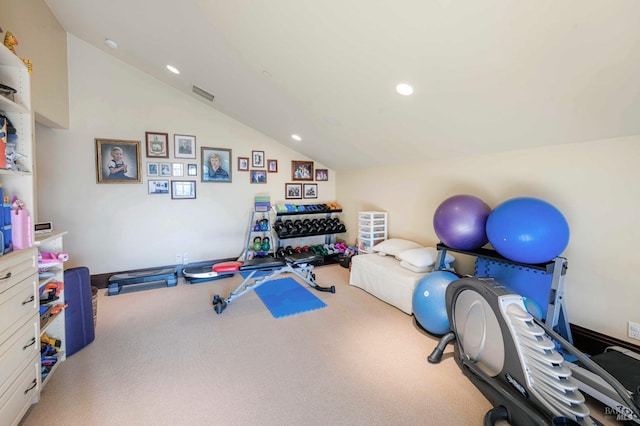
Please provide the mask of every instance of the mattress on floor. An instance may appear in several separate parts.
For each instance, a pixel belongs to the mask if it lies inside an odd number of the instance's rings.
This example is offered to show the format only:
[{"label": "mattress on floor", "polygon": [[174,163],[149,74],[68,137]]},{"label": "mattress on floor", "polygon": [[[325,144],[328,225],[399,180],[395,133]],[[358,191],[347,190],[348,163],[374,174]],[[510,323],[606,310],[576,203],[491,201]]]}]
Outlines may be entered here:
[{"label": "mattress on floor", "polygon": [[402,267],[397,259],[392,256],[381,256],[377,254],[363,254],[352,257],[350,284],[363,290],[410,315],[412,314],[412,301],[414,289],[418,283],[428,273],[416,273]]}]

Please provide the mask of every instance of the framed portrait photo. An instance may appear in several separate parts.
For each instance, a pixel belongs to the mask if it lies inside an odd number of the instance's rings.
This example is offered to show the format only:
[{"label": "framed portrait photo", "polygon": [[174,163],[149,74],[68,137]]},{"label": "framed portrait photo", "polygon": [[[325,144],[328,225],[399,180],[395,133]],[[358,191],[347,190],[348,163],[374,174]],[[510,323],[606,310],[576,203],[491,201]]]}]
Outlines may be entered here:
[{"label": "framed portrait photo", "polygon": [[171,180],[171,199],[196,199],[196,181],[178,180]]},{"label": "framed portrait photo", "polygon": [[307,183],[303,184],[303,198],[308,199],[313,199],[318,198],[318,185],[315,183]]},{"label": "framed portrait photo", "polygon": [[171,163],[159,163],[159,176],[166,177],[168,177],[172,175],[172,167]]},{"label": "framed portrait photo", "polygon": [[152,158],[169,158],[168,143],[168,133],[145,132],[146,142],[146,156]]},{"label": "framed portrait photo", "polygon": [[174,134],[174,158],[181,158],[196,159],[196,136]]},{"label": "framed portrait photo", "polygon": [[133,141],[109,139],[103,139],[95,138],[96,150],[96,159],[97,183],[141,183],[141,166],[140,141]]},{"label": "framed portrait photo", "polygon": [[147,165],[147,176],[153,177],[154,176],[159,176],[159,168],[158,163],[152,162],[148,162]]},{"label": "framed portrait photo", "polygon": [[311,161],[300,161],[292,160],[292,180],[297,181],[313,181],[314,177],[313,162]]},{"label": "framed portrait photo", "polygon": [[190,176],[197,176],[197,164],[188,164],[187,167],[187,175]]},{"label": "framed portrait photo", "polygon": [[169,180],[148,180],[148,193],[153,195],[158,194],[169,194]]},{"label": "framed portrait photo", "polygon": [[239,171],[248,171],[249,169],[249,158],[247,157],[238,157],[238,164],[237,166]]},{"label": "framed portrait photo", "polygon": [[278,171],[278,161],[274,159],[271,159],[267,160],[267,171],[270,173],[277,173]]},{"label": "framed portrait photo", "polygon": [[261,168],[265,167],[265,156],[264,151],[252,151],[252,165],[250,165],[254,168]]},{"label": "framed portrait photo", "polygon": [[286,183],[285,186],[285,198],[288,199],[302,199],[302,184],[296,183]]},{"label": "framed portrait photo", "polygon": [[318,181],[328,181],[328,170],[326,169],[316,169],[315,172],[315,180]]},{"label": "framed portrait photo", "polygon": [[201,149],[201,159],[202,163],[201,168],[202,172],[201,177],[202,182],[217,182],[228,183],[232,182],[232,171],[231,167],[232,161],[232,149],[219,148],[203,147]]},{"label": "framed portrait photo", "polygon": [[266,184],[267,182],[267,172],[264,170],[251,170],[250,173],[250,183],[255,184]]}]

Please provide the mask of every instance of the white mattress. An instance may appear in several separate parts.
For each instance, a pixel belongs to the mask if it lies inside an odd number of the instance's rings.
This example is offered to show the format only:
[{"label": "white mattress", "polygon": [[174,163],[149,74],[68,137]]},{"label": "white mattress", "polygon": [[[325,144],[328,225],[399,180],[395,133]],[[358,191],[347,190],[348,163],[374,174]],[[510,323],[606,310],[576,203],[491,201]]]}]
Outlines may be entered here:
[{"label": "white mattress", "polygon": [[376,297],[396,307],[409,315],[413,314],[412,307],[412,301],[414,289],[418,283],[428,273],[415,273],[400,266],[400,262],[392,256],[381,256],[377,254],[363,254],[352,257],[350,280],[351,285],[361,288]]}]

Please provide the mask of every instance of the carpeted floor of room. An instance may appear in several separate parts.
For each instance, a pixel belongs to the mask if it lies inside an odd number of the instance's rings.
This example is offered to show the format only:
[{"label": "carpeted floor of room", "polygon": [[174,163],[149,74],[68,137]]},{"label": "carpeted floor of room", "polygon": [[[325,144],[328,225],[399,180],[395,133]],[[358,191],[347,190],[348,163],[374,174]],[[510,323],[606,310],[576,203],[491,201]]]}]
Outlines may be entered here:
[{"label": "carpeted floor of room", "polygon": [[[451,357],[450,345],[441,364],[433,365],[425,360],[438,342],[416,326],[413,317],[348,284],[348,270],[336,265],[315,268],[318,284],[336,286],[336,294],[311,291],[327,304],[325,308],[275,320],[253,291],[237,299],[219,316],[210,303],[215,293],[225,296],[241,281],[238,275],[226,279],[188,285],[180,279],[177,286],[108,296],[105,289],[100,290],[95,342],[65,360],[42,391],[40,403],[33,405],[21,425],[338,425],[479,425],[491,405],[460,371]],[[591,409],[597,417],[604,408]]]}]

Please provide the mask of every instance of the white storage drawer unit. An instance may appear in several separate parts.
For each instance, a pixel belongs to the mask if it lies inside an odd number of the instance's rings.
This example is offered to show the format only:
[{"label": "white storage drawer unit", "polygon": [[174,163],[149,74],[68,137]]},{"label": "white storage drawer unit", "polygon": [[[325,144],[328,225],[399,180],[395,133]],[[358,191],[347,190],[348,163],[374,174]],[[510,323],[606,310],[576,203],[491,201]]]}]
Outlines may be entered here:
[{"label": "white storage drawer unit", "polygon": [[40,387],[40,328],[37,263],[37,249],[32,248],[10,253],[0,258],[0,425],[17,424],[32,403],[38,400]]},{"label": "white storage drawer unit", "polygon": [[373,246],[387,239],[387,212],[369,211],[358,212],[358,237],[359,243],[358,245],[359,251],[366,253],[371,253]]}]

